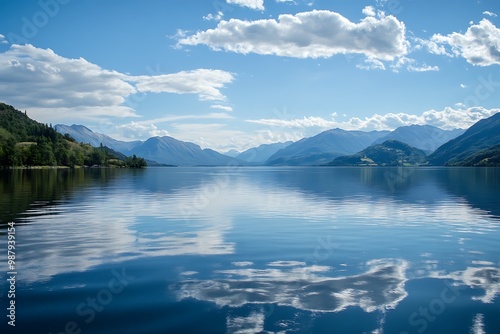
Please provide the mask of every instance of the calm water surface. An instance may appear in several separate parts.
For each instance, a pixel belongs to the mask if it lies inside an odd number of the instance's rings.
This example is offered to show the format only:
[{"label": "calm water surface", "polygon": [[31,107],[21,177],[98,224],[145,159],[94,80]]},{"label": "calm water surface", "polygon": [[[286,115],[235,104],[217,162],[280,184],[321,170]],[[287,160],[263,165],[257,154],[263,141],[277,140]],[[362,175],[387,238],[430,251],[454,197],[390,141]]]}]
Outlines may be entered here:
[{"label": "calm water surface", "polygon": [[[500,333],[500,169],[448,168],[257,168],[221,167],[217,168],[149,168],[145,170],[25,170],[1,171],[0,196],[0,261],[1,333],[234,333]],[[7,325],[7,223],[11,221],[16,223],[16,330]]]}]

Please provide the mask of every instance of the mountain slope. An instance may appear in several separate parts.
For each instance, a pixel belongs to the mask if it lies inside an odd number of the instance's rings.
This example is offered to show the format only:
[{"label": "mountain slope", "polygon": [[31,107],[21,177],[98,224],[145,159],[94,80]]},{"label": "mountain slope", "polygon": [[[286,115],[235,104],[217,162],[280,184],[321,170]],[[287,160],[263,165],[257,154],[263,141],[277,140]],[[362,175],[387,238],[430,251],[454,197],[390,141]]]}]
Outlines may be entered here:
[{"label": "mountain slope", "polygon": [[136,146],[140,145],[143,141],[133,141],[129,142],[116,140],[106,135],[100,133],[94,132],[86,127],[82,125],[74,125],[69,126],[61,124],[58,124],[54,127],[56,131],[62,134],[68,134],[72,137],[77,141],[83,143],[87,143],[95,147],[99,147],[101,144],[121,153],[128,154],[131,149]]},{"label": "mountain slope", "polygon": [[242,152],[236,156],[237,158],[248,162],[255,163],[263,163],[267,160],[274,154],[281,149],[285,148],[294,142],[289,141],[283,143],[283,142],[268,144],[263,144],[257,147],[251,148],[247,150]]},{"label": "mountain slope", "polygon": [[100,147],[96,148],[86,144],[78,143],[68,134],[63,135],[51,127],[31,119],[25,114],[9,105],[0,103],[0,166],[6,167],[21,166],[65,166],[72,167],[86,165],[92,165],[140,168],[147,164],[144,160],[136,157],[128,158],[106,147]]},{"label": "mountain slope", "polygon": [[430,163],[434,165],[452,165],[456,164],[481,150],[500,144],[500,112],[488,118],[480,120],[472,126],[460,136],[442,145],[433,153],[429,157]]},{"label": "mountain slope", "polygon": [[496,167],[500,166],[500,145],[496,145],[494,146],[480,150],[468,156],[464,159],[453,165],[460,166],[466,166],[489,167]]},{"label": "mountain slope", "polygon": [[[294,164],[293,161],[297,161],[302,165],[309,165],[320,164],[325,154],[331,154],[330,158],[337,156],[353,154],[360,151],[369,146],[376,140],[388,134],[388,131],[373,131],[369,132],[357,131],[348,131],[337,128],[325,131],[315,136],[302,139],[275,153],[265,163],[269,165],[281,165]],[[320,158],[317,159],[313,158],[316,156]]]},{"label": "mountain slope", "polygon": [[403,126],[396,129],[387,135],[376,140],[373,144],[379,144],[389,140],[398,140],[411,146],[425,151],[430,153],[436,150],[437,148],[450,140],[455,138],[464,133],[465,130],[459,129],[445,130],[429,125],[411,125],[409,126]]},{"label": "mountain slope", "polygon": [[394,140],[388,140],[380,144],[371,146],[353,155],[337,157],[328,165],[337,166],[404,166],[425,164],[426,160],[426,156],[425,152],[419,149],[412,147],[405,143]]},{"label": "mountain slope", "polygon": [[188,142],[181,141],[168,136],[162,137],[154,137],[150,138],[143,143],[133,148],[130,152],[130,154],[135,154],[144,158],[166,164],[175,165],[226,165],[232,163],[236,163],[240,164],[239,160],[226,156],[210,149],[201,149],[198,145]]}]

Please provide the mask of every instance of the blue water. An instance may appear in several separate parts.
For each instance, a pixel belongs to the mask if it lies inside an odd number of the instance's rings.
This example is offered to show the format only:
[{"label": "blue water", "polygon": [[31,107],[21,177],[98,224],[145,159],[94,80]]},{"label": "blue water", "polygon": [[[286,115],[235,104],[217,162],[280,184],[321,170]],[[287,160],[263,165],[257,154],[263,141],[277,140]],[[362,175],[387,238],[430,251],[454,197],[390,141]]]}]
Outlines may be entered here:
[{"label": "blue water", "polygon": [[1,284],[1,332],[12,333],[418,333],[500,333],[500,169],[450,168],[333,168],[326,167],[257,168],[231,166],[214,168],[149,168],[145,170],[33,170],[1,171],[0,200],[1,241],[0,280],[7,282],[7,222],[14,222],[16,229],[16,327],[8,326],[8,284]]}]

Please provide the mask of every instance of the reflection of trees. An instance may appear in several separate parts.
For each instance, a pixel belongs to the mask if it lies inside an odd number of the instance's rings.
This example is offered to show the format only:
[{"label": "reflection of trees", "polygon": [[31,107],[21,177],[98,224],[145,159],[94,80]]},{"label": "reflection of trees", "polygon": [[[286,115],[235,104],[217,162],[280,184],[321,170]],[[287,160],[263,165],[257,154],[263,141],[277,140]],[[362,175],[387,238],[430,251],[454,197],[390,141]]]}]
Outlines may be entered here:
[{"label": "reflection of trees", "polygon": [[53,202],[64,198],[71,195],[77,189],[83,187],[87,187],[97,182],[102,183],[106,183],[114,177],[118,171],[113,169],[13,169],[9,170],[0,170],[1,179],[0,188],[0,226],[5,227],[7,222],[12,221],[19,217],[21,213],[25,212],[35,204],[40,206],[53,205]]},{"label": "reflection of trees", "polygon": [[388,198],[409,203],[434,203],[459,197],[464,199],[472,206],[489,212],[500,218],[500,168],[441,168],[385,167],[347,168],[311,167],[309,168],[289,168],[278,171],[274,170],[262,172],[257,181],[269,184],[277,184],[282,187],[295,189],[303,193],[308,193],[328,199],[339,200],[355,196],[361,196],[373,199]]},{"label": "reflection of trees", "polygon": [[464,168],[447,168],[446,173],[442,173],[434,177],[437,183],[444,187],[447,191],[455,196],[463,198],[472,206],[489,212],[496,217],[500,217],[500,168],[480,168],[466,167]]}]

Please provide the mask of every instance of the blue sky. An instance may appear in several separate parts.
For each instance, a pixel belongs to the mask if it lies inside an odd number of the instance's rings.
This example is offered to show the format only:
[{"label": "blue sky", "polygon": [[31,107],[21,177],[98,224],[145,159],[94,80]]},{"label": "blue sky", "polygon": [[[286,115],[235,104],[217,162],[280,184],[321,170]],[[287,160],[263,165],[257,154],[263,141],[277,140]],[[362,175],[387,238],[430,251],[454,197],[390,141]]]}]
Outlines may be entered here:
[{"label": "blue sky", "polygon": [[241,150],[264,143],[300,139],[331,128],[370,130],[385,130],[411,124],[429,124],[448,129],[457,127],[466,128],[481,119],[500,111],[500,13],[500,3],[495,0],[384,0],[362,1],[334,0],[286,0],[144,1],[50,0],[28,1],[1,0],[0,7],[3,15],[0,24],[0,100],[28,112],[31,117],[44,123],[83,124],[94,130],[122,140],[146,139],[156,135],[168,135],[222,151],[233,149]]}]

